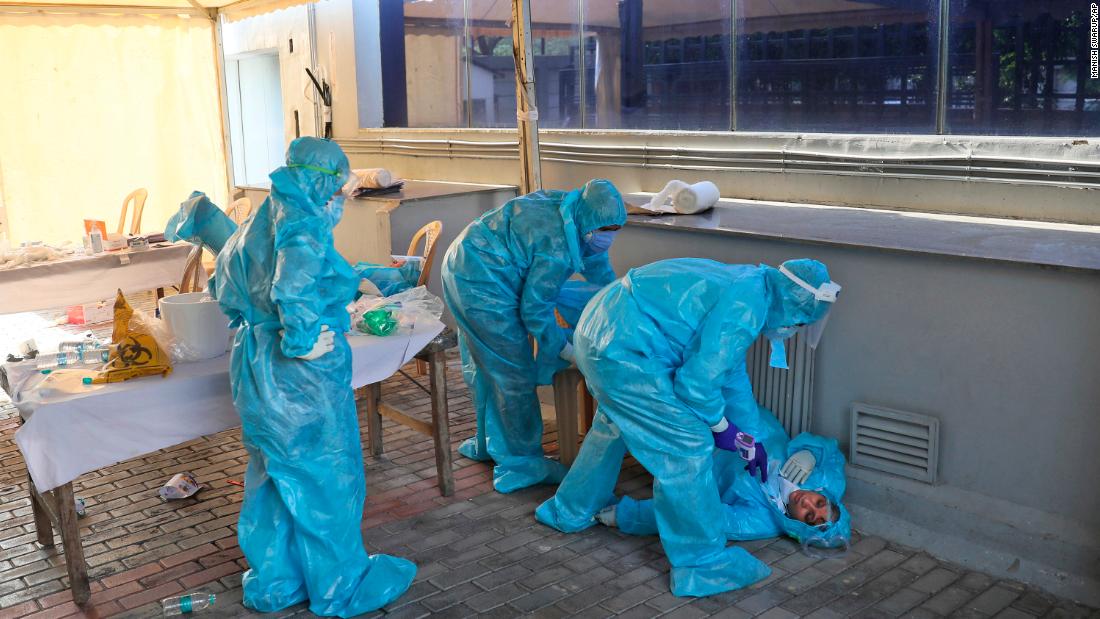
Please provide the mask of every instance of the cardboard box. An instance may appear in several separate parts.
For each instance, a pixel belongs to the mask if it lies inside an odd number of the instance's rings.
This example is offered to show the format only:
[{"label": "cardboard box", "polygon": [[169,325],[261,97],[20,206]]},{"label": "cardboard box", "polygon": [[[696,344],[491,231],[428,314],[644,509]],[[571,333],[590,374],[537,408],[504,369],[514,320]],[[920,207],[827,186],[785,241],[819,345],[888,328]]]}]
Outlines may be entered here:
[{"label": "cardboard box", "polygon": [[105,301],[95,303],[90,303],[67,307],[66,312],[69,324],[80,325],[107,322],[113,320],[113,303]]}]

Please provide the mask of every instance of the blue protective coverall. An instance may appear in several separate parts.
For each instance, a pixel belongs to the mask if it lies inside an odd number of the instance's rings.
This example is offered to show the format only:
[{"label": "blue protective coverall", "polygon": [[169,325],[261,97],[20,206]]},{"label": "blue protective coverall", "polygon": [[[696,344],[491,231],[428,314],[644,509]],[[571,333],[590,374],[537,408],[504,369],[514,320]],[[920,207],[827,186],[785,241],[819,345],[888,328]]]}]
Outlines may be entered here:
[{"label": "blue protective coverall", "polygon": [[[766,577],[769,570],[742,548],[726,546],[725,515],[713,470],[714,439],[711,430],[725,416],[732,421],[758,411],[745,366],[746,351],[761,333],[813,322],[825,315],[829,308],[770,266],[727,265],[710,260],[687,258],[661,261],[629,271],[625,277],[597,293],[582,315],[574,337],[577,362],[599,407],[576,461],[554,495],[535,511],[538,521],[568,533],[592,526],[597,511],[618,501],[613,492],[626,450],[654,476],[654,512],[660,538],[671,565],[671,590],[677,596],[705,596],[743,587]],[[815,287],[829,278],[825,266],[810,259],[785,262],[785,266]]]},{"label": "blue protective coverall", "polygon": [[[243,576],[244,605],[263,612],[275,611],[309,600],[309,609],[317,615],[349,617],[377,609],[401,596],[413,579],[417,568],[408,560],[382,555],[368,556],[363,546],[360,528],[366,490],[359,429],[351,384],[350,350],[344,335],[350,323],[345,307],[355,296],[358,280],[355,272],[333,247],[332,230],[342,214],[342,199],[332,197],[350,173],[347,159],[336,143],[315,138],[298,138],[288,148],[287,165],[271,173],[271,195],[228,241],[217,256],[216,276],[210,290],[236,328],[230,370],[232,396],[242,421],[242,440],[249,455],[238,533],[239,543],[251,567]],[[336,333],[334,350],[312,361],[296,358],[310,352],[324,324]]]},{"label": "blue protective coverall", "polygon": [[[542,419],[535,386],[550,384],[555,373],[569,364],[559,356],[570,335],[556,323],[554,312],[562,288],[573,274],[579,273],[590,283],[603,286],[616,278],[606,251],[592,254],[584,250],[584,236],[602,227],[625,224],[626,211],[620,194],[608,180],[592,180],[582,188],[568,192],[545,190],[516,198],[474,220],[448,249],[442,267],[443,297],[457,324],[464,376],[477,410],[477,434],[459,447],[464,457],[494,461],[494,488],[505,493],[541,483],[558,483],[565,470],[560,463],[544,458],[542,446]],[[533,353],[529,335],[537,342],[537,358]]]},{"label": "blue protective coverall", "polygon": [[[731,452],[715,450],[715,475],[723,504],[725,536],[730,540],[746,540],[763,539],[786,535],[809,547],[839,548],[847,546],[850,540],[850,516],[841,502],[846,487],[844,458],[835,440],[804,432],[788,443],[780,426],[776,439],[765,442],[770,457],[768,482],[763,482],[746,472],[743,459]],[[788,517],[770,498],[780,495],[779,471],[788,457],[801,450],[808,450],[815,456],[816,464],[810,476],[799,486],[803,489],[815,491],[827,497],[840,511],[836,521],[820,527],[814,527]],[[650,535],[659,533],[652,499],[640,501],[624,496],[616,508],[616,526],[626,533],[638,535]],[[762,408],[762,414],[778,425],[771,413]]]},{"label": "blue protective coverall", "polygon": [[359,262],[353,267],[359,278],[368,280],[377,287],[382,295],[386,297],[394,295],[417,286],[422,270],[422,262],[417,260],[409,260],[397,267],[366,262]]},{"label": "blue protective coverall", "polygon": [[180,208],[169,220],[164,231],[165,239],[173,242],[182,240],[207,247],[216,257],[230,237],[237,229],[237,224],[217,206],[202,191],[194,191],[187,200],[181,203]]}]

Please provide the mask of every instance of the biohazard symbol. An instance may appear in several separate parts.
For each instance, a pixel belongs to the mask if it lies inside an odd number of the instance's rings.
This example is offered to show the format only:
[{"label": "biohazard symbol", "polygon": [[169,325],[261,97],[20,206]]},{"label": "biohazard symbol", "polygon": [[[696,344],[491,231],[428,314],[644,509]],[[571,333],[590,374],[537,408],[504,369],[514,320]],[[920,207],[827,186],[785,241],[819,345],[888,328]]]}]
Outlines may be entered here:
[{"label": "biohazard symbol", "polygon": [[129,336],[123,342],[118,345],[118,357],[124,366],[140,366],[145,365],[151,362],[153,358],[153,352],[135,337]]}]

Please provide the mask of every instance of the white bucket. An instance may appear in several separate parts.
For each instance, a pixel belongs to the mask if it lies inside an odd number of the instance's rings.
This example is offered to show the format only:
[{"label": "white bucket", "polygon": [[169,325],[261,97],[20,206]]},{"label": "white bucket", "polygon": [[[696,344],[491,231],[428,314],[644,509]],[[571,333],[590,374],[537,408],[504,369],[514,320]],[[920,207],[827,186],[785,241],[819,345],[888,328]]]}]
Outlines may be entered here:
[{"label": "white bucket", "polygon": [[171,331],[173,336],[195,360],[213,358],[223,355],[229,348],[231,332],[228,326],[229,320],[222,312],[217,302],[210,299],[206,292],[194,292],[165,297],[160,300],[159,305],[162,317]]}]

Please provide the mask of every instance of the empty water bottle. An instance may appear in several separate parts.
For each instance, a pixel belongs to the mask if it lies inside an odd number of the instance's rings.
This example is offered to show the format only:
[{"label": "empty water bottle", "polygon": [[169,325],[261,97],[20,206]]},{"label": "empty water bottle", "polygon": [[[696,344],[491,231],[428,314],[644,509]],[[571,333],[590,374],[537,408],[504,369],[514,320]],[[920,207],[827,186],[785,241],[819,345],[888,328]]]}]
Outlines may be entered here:
[{"label": "empty water bottle", "polygon": [[109,347],[100,345],[95,347],[81,345],[74,350],[73,348],[59,350],[57,353],[41,354],[37,357],[37,368],[42,369],[52,369],[86,366],[100,366],[109,360],[110,351]]},{"label": "empty water bottle", "polygon": [[215,602],[215,594],[202,592],[192,592],[182,596],[170,598],[162,600],[162,607],[164,616],[174,616],[195,613],[211,607]]}]

